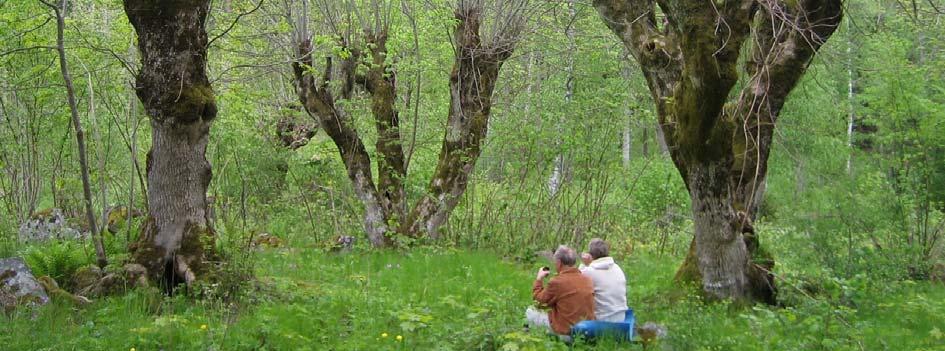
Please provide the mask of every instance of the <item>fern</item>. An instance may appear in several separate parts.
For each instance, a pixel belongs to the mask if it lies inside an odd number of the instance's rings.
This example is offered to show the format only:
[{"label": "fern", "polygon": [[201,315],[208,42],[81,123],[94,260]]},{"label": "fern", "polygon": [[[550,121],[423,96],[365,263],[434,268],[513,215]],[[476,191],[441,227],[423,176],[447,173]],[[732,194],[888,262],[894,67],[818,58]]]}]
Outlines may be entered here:
[{"label": "fern", "polygon": [[85,247],[75,242],[69,241],[52,241],[41,246],[34,246],[26,250],[24,258],[29,265],[35,277],[45,276],[49,276],[57,281],[60,285],[69,286],[71,278],[78,269],[91,263],[92,259]]}]

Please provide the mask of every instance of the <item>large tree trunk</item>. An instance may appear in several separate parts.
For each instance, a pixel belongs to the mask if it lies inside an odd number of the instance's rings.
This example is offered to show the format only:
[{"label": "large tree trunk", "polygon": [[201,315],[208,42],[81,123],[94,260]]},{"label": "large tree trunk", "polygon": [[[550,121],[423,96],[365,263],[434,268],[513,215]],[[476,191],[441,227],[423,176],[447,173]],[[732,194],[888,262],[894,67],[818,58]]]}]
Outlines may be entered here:
[{"label": "large tree trunk", "polygon": [[[634,123],[634,109],[631,105],[633,96],[631,93],[631,98],[624,101],[624,111],[625,117],[622,136],[622,159],[624,168],[629,168],[631,163],[632,141],[632,127]],[[621,75],[625,82],[630,83],[632,76],[631,65],[627,62],[623,62],[621,70]],[[645,158],[647,155],[645,129],[644,127],[644,134],[641,139],[643,143],[643,148],[642,153]],[[624,57],[628,57],[630,54],[625,51]]]},{"label": "large tree trunk", "polygon": [[124,0],[125,11],[138,36],[138,45],[142,64],[136,80],[136,92],[149,117],[152,130],[152,147],[148,154],[147,172],[149,215],[144,224],[138,241],[133,247],[133,260],[147,268],[150,277],[163,283],[168,290],[180,283],[190,284],[208,270],[208,263],[215,255],[214,234],[207,217],[207,203],[206,192],[212,177],[211,167],[205,155],[211,124],[217,113],[214,94],[207,77],[206,67],[207,59],[205,22],[210,0],[164,3],[145,0]]},{"label": "large tree trunk", "polygon": [[713,297],[739,299],[745,297],[747,284],[748,254],[745,243],[740,232],[734,230],[733,222],[736,217],[732,204],[728,181],[728,165],[723,162],[694,165],[688,169],[691,202],[693,211],[695,250],[704,291]]},{"label": "large tree trunk", "polygon": [[[773,262],[760,245],[750,223],[763,196],[767,165],[775,122],[787,96],[803,74],[814,54],[839,25],[841,14],[840,0],[805,0],[789,3],[772,0],[727,0],[715,7],[693,0],[677,0],[659,4],[669,21],[661,28],[657,25],[653,0],[595,0],[595,4],[608,26],[624,41],[640,64],[656,103],[660,125],[672,158],[688,188],[692,204],[695,235],[687,257],[677,274],[679,280],[697,282],[709,298],[774,302]],[[750,78],[734,104],[725,104],[738,76],[737,65],[740,48],[752,33],[754,39],[744,73]]]},{"label": "large tree trunk", "polygon": [[434,239],[439,238],[439,229],[444,223],[466,189],[468,179],[473,170],[481,151],[481,142],[486,136],[492,104],[492,96],[501,67],[514,48],[514,42],[492,42],[485,45],[480,39],[481,8],[460,6],[456,13],[458,24],[454,32],[455,58],[450,80],[450,105],[447,127],[438,163],[426,195],[420,199],[411,212],[400,231],[415,236],[425,234]]}]

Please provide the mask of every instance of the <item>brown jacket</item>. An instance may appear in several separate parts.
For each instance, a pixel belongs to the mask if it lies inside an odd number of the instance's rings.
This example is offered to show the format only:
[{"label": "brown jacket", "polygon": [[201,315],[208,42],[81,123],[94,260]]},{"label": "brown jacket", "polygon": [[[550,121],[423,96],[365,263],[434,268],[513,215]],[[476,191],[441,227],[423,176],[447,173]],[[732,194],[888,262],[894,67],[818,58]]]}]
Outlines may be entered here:
[{"label": "brown jacket", "polygon": [[593,284],[590,278],[585,277],[577,268],[569,267],[564,269],[555,277],[550,280],[547,287],[543,286],[542,280],[536,280],[533,285],[533,299],[550,307],[549,318],[553,332],[560,334],[570,334],[570,328],[579,321],[595,319],[594,312],[594,302]]}]

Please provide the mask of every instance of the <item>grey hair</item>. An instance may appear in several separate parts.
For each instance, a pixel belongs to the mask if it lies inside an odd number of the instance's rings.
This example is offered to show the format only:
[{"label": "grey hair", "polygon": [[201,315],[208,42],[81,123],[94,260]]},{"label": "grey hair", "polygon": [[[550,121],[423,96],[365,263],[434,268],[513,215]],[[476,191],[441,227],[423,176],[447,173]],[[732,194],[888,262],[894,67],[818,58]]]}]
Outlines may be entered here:
[{"label": "grey hair", "polygon": [[574,266],[576,262],[577,258],[576,251],[564,245],[560,245],[556,250],[554,254],[554,258],[559,261],[565,266]]},{"label": "grey hair", "polygon": [[593,238],[588,245],[588,253],[595,259],[609,256],[609,245],[603,240],[599,238]]}]

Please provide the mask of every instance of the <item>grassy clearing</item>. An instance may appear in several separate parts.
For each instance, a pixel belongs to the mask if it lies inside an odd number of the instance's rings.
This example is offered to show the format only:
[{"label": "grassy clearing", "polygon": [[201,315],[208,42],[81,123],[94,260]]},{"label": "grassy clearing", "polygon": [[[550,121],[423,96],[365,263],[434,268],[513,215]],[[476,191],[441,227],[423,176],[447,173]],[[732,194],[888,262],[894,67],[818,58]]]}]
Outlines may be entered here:
[{"label": "grassy clearing", "polygon": [[[530,283],[534,267],[508,262],[490,253],[426,249],[410,252],[373,252],[365,254],[332,255],[312,250],[287,248],[260,252],[254,260],[262,284],[246,293],[238,303],[194,301],[183,297],[166,298],[140,291],[97,301],[82,311],[59,304],[2,319],[0,345],[9,350],[311,350],[539,350],[568,348],[535,331],[527,335],[521,331],[523,309],[530,303]],[[945,289],[923,283],[898,283],[887,286],[841,284],[841,288],[857,291],[846,303],[832,303],[829,295],[800,299],[792,307],[733,309],[724,304],[706,305],[693,298],[680,295],[670,282],[678,258],[638,253],[631,257],[618,257],[628,274],[630,299],[640,321],[653,321],[667,325],[670,336],[662,343],[673,350],[945,350]],[[640,345],[601,345],[594,347],[579,344],[575,349],[640,350]]]}]

